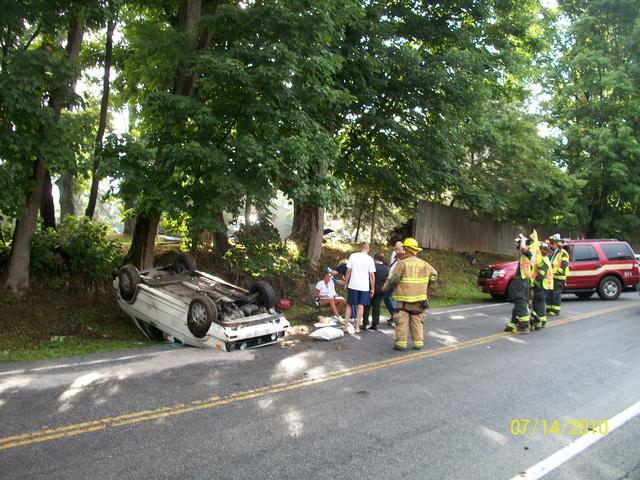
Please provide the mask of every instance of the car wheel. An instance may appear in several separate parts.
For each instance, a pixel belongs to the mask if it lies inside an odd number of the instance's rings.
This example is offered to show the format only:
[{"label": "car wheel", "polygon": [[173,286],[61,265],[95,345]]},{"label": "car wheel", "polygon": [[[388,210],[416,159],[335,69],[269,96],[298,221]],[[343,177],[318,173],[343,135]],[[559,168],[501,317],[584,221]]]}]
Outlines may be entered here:
[{"label": "car wheel", "polygon": [[575,294],[578,298],[583,299],[587,299],[592,297],[592,295],[596,292],[580,292]]},{"label": "car wheel", "polygon": [[274,291],[272,287],[268,282],[261,280],[252,283],[249,287],[249,294],[259,293],[259,295],[256,303],[269,309],[274,307],[276,300],[276,296]]},{"label": "car wheel", "polygon": [[129,302],[133,300],[135,296],[137,285],[141,283],[141,277],[136,267],[129,264],[120,268],[118,275],[118,283],[120,295],[125,301]]},{"label": "car wheel", "polygon": [[614,300],[620,296],[622,289],[621,281],[617,278],[612,276],[608,276],[603,278],[600,282],[598,286],[598,294],[601,299],[606,300]]},{"label": "car wheel", "polygon": [[217,320],[218,314],[216,306],[212,299],[203,295],[196,297],[190,302],[187,319],[187,325],[190,332],[197,338],[201,338],[206,335],[212,323]]},{"label": "car wheel", "polygon": [[491,293],[493,294],[490,294],[492,299],[496,301],[504,301],[508,298],[507,297],[506,295]]},{"label": "car wheel", "polygon": [[194,258],[191,254],[187,253],[178,254],[173,263],[173,268],[176,273],[179,274],[187,273],[192,274],[196,269],[196,262]]}]

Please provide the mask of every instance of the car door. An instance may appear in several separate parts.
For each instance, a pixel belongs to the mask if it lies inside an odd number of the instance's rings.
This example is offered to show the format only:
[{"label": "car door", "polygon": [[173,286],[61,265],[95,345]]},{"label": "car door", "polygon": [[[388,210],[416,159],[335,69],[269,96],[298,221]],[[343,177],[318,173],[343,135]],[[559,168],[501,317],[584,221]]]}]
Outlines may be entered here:
[{"label": "car door", "polygon": [[593,289],[597,283],[596,278],[598,274],[598,270],[601,266],[601,261],[594,247],[589,244],[573,244],[569,250],[570,256],[570,272],[567,281],[566,289]]}]

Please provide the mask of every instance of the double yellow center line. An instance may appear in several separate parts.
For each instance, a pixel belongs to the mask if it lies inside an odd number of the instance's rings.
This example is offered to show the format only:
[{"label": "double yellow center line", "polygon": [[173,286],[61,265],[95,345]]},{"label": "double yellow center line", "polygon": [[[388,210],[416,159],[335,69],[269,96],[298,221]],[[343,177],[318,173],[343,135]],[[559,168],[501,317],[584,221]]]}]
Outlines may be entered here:
[{"label": "double yellow center line", "polygon": [[[312,378],[271,385],[256,389],[239,392],[223,397],[213,397],[188,403],[137,412],[59,427],[4,437],[0,437],[0,450],[15,448],[112,428],[144,422],[218,407],[238,402],[294,390],[308,386],[407,363],[475,346],[489,343],[499,339],[512,336],[512,333],[504,332],[430,350],[416,352],[356,366],[328,373]],[[635,303],[607,308],[554,321],[548,324],[548,328],[555,327],[597,316],[637,307]]]}]

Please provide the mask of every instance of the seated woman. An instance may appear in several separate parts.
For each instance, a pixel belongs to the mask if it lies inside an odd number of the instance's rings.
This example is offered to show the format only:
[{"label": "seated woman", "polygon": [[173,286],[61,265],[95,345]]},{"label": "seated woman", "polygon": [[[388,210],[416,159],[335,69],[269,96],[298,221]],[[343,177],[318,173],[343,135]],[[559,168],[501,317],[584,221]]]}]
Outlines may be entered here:
[{"label": "seated woman", "polygon": [[337,295],[332,277],[332,273],[331,269],[327,269],[323,274],[322,280],[317,283],[313,295],[316,299],[318,306],[323,307],[329,306],[332,314],[332,317],[338,320],[342,321],[340,314],[346,303],[344,299]]}]

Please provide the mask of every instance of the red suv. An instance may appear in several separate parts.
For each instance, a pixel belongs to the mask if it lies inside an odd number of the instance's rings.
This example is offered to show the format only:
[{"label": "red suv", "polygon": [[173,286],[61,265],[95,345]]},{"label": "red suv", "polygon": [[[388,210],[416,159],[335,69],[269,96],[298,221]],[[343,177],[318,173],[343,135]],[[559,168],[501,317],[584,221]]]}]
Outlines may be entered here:
[{"label": "red suv", "polygon": [[[576,240],[567,243],[565,247],[569,253],[570,259],[570,271],[564,293],[573,293],[580,298],[590,298],[596,291],[603,300],[616,300],[624,290],[637,290],[640,279],[639,265],[631,248],[628,243],[612,239]],[[480,271],[477,285],[482,292],[489,293],[495,299],[507,299],[510,283],[514,277],[517,266],[517,261],[489,265]]]}]

